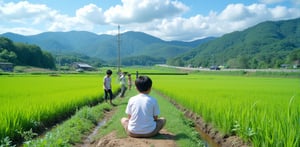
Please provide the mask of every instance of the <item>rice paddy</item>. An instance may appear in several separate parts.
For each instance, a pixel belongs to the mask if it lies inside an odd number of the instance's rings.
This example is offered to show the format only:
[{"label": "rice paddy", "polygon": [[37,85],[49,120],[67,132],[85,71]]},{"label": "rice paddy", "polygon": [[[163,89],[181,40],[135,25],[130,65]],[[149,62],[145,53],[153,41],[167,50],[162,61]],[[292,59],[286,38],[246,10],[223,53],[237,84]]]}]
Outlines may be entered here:
[{"label": "rice paddy", "polygon": [[[153,81],[153,88],[163,93],[174,100],[179,104],[191,110],[213,125],[224,134],[237,135],[254,146],[299,146],[300,132],[300,79],[296,78],[247,76],[235,75],[236,76],[201,74],[194,73],[187,75],[150,75]],[[102,101],[103,93],[102,82],[104,74],[75,74],[71,75],[52,76],[46,75],[2,75],[0,79],[0,140],[5,140],[8,136],[11,141],[17,142],[25,140],[23,134],[30,132],[38,132],[67,118],[78,109],[86,105],[92,105]],[[115,93],[118,88],[117,75],[113,79],[113,89]]]},{"label": "rice paddy", "polygon": [[162,92],[172,98],[178,103],[200,115],[206,121],[211,123],[225,134],[236,134],[248,142],[250,142],[255,146],[299,146],[300,133],[300,80],[292,78],[277,78],[255,77],[238,76],[198,75],[190,75],[188,76],[152,76],[154,81],[154,88]]},{"label": "rice paddy", "polygon": [[[6,137],[9,137],[12,141],[16,142],[24,140],[23,134],[31,130],[31,131],[38,132],[48,126],[53,125],[65,119],[75,112],[78,109],[85,105],[92,105],[98,102],[102,101],[103,93],[102,81],[104,75],[66,75],[60,76],[38,75],[20,75],[18,76],[1,76],[0,81],[0,126],[0,140],[2,140]],[[118,84],[113,82],[113,87],[116,93]]]}]

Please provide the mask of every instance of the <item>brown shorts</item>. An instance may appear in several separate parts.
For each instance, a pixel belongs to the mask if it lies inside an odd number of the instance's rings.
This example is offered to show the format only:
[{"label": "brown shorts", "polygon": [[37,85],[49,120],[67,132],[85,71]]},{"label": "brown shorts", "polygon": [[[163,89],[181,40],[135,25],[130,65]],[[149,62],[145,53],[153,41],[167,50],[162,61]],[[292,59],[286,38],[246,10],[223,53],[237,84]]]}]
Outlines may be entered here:
[{"label": "brown shorts", "polygon": [[124,128],[126,132],[129,136],[139,138],[143,138],[152,137],[158,134],[159,131],[163,128],[166,123],[166,119],[162,117],[160,119],[159,117],[157,121],[156,122],[156,128],[151,132],[147,134],[137,134],[131,133],[128,129],[128,120],[129,122],[128,118],[123,118],[121,119],[121,123]]}]

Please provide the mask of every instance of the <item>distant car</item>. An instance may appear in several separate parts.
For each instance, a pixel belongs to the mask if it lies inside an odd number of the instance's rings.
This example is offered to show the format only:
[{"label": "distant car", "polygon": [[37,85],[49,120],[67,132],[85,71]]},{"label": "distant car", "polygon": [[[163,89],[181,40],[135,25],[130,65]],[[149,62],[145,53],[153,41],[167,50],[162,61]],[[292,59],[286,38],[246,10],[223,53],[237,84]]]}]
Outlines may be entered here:
[{"label": "distant car", "polygon": [[212,66],[211,65],[210,70],[219,70],[221,69],[217,66]]}]

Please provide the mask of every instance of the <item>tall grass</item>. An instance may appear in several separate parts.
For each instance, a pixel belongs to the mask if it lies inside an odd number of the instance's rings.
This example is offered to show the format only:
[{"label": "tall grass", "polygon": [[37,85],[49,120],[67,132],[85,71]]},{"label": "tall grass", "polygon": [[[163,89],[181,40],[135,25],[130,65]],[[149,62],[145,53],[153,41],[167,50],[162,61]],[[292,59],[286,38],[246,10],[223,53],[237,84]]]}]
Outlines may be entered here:
[{"label": "tall grass", "polygon": [[[64,119],[74,113],[79,108],[85,105],[93,105],[98,102],[102,101],[103,94],[102,81],[104,75],[67,75],[52,77],[54,76],[42,75],[37,76],[29,75],[25,75],[23,76],[0,76],[0,83],[0,140],[2,140],[6,137],[8,137],[14,142],[19,142],[24,140],[24,136],[22,135],[31,129],[35,132],[38,132]],[[115,92],[117,89],[117,84],[113,82],[113,88]]]},{"label": "tall grass", "polygon": [[173,98],[179,103],[197,113],[207,121],[211,123],[225,134],[238,135],[246,141],[250,141],[255,146],[299,146],[300,133],[300,80],[288,78],[271,78],[234,76],[202,75],[190,75],[186,76],[151,76],[155,82],[153,86],[156,89]]}]

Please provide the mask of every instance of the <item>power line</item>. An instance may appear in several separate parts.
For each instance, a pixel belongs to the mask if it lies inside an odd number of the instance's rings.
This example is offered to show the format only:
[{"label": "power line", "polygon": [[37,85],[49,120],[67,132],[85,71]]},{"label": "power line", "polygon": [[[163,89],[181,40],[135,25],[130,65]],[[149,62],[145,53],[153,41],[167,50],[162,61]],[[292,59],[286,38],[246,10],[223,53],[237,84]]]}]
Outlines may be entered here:
[{"label": "power line", "polygon": [[121,64],[120,53],[120,25],[118,25],[118,37],[117,35],[118,39],[118,73],[122,72],[121,71],[120,68]]}]

